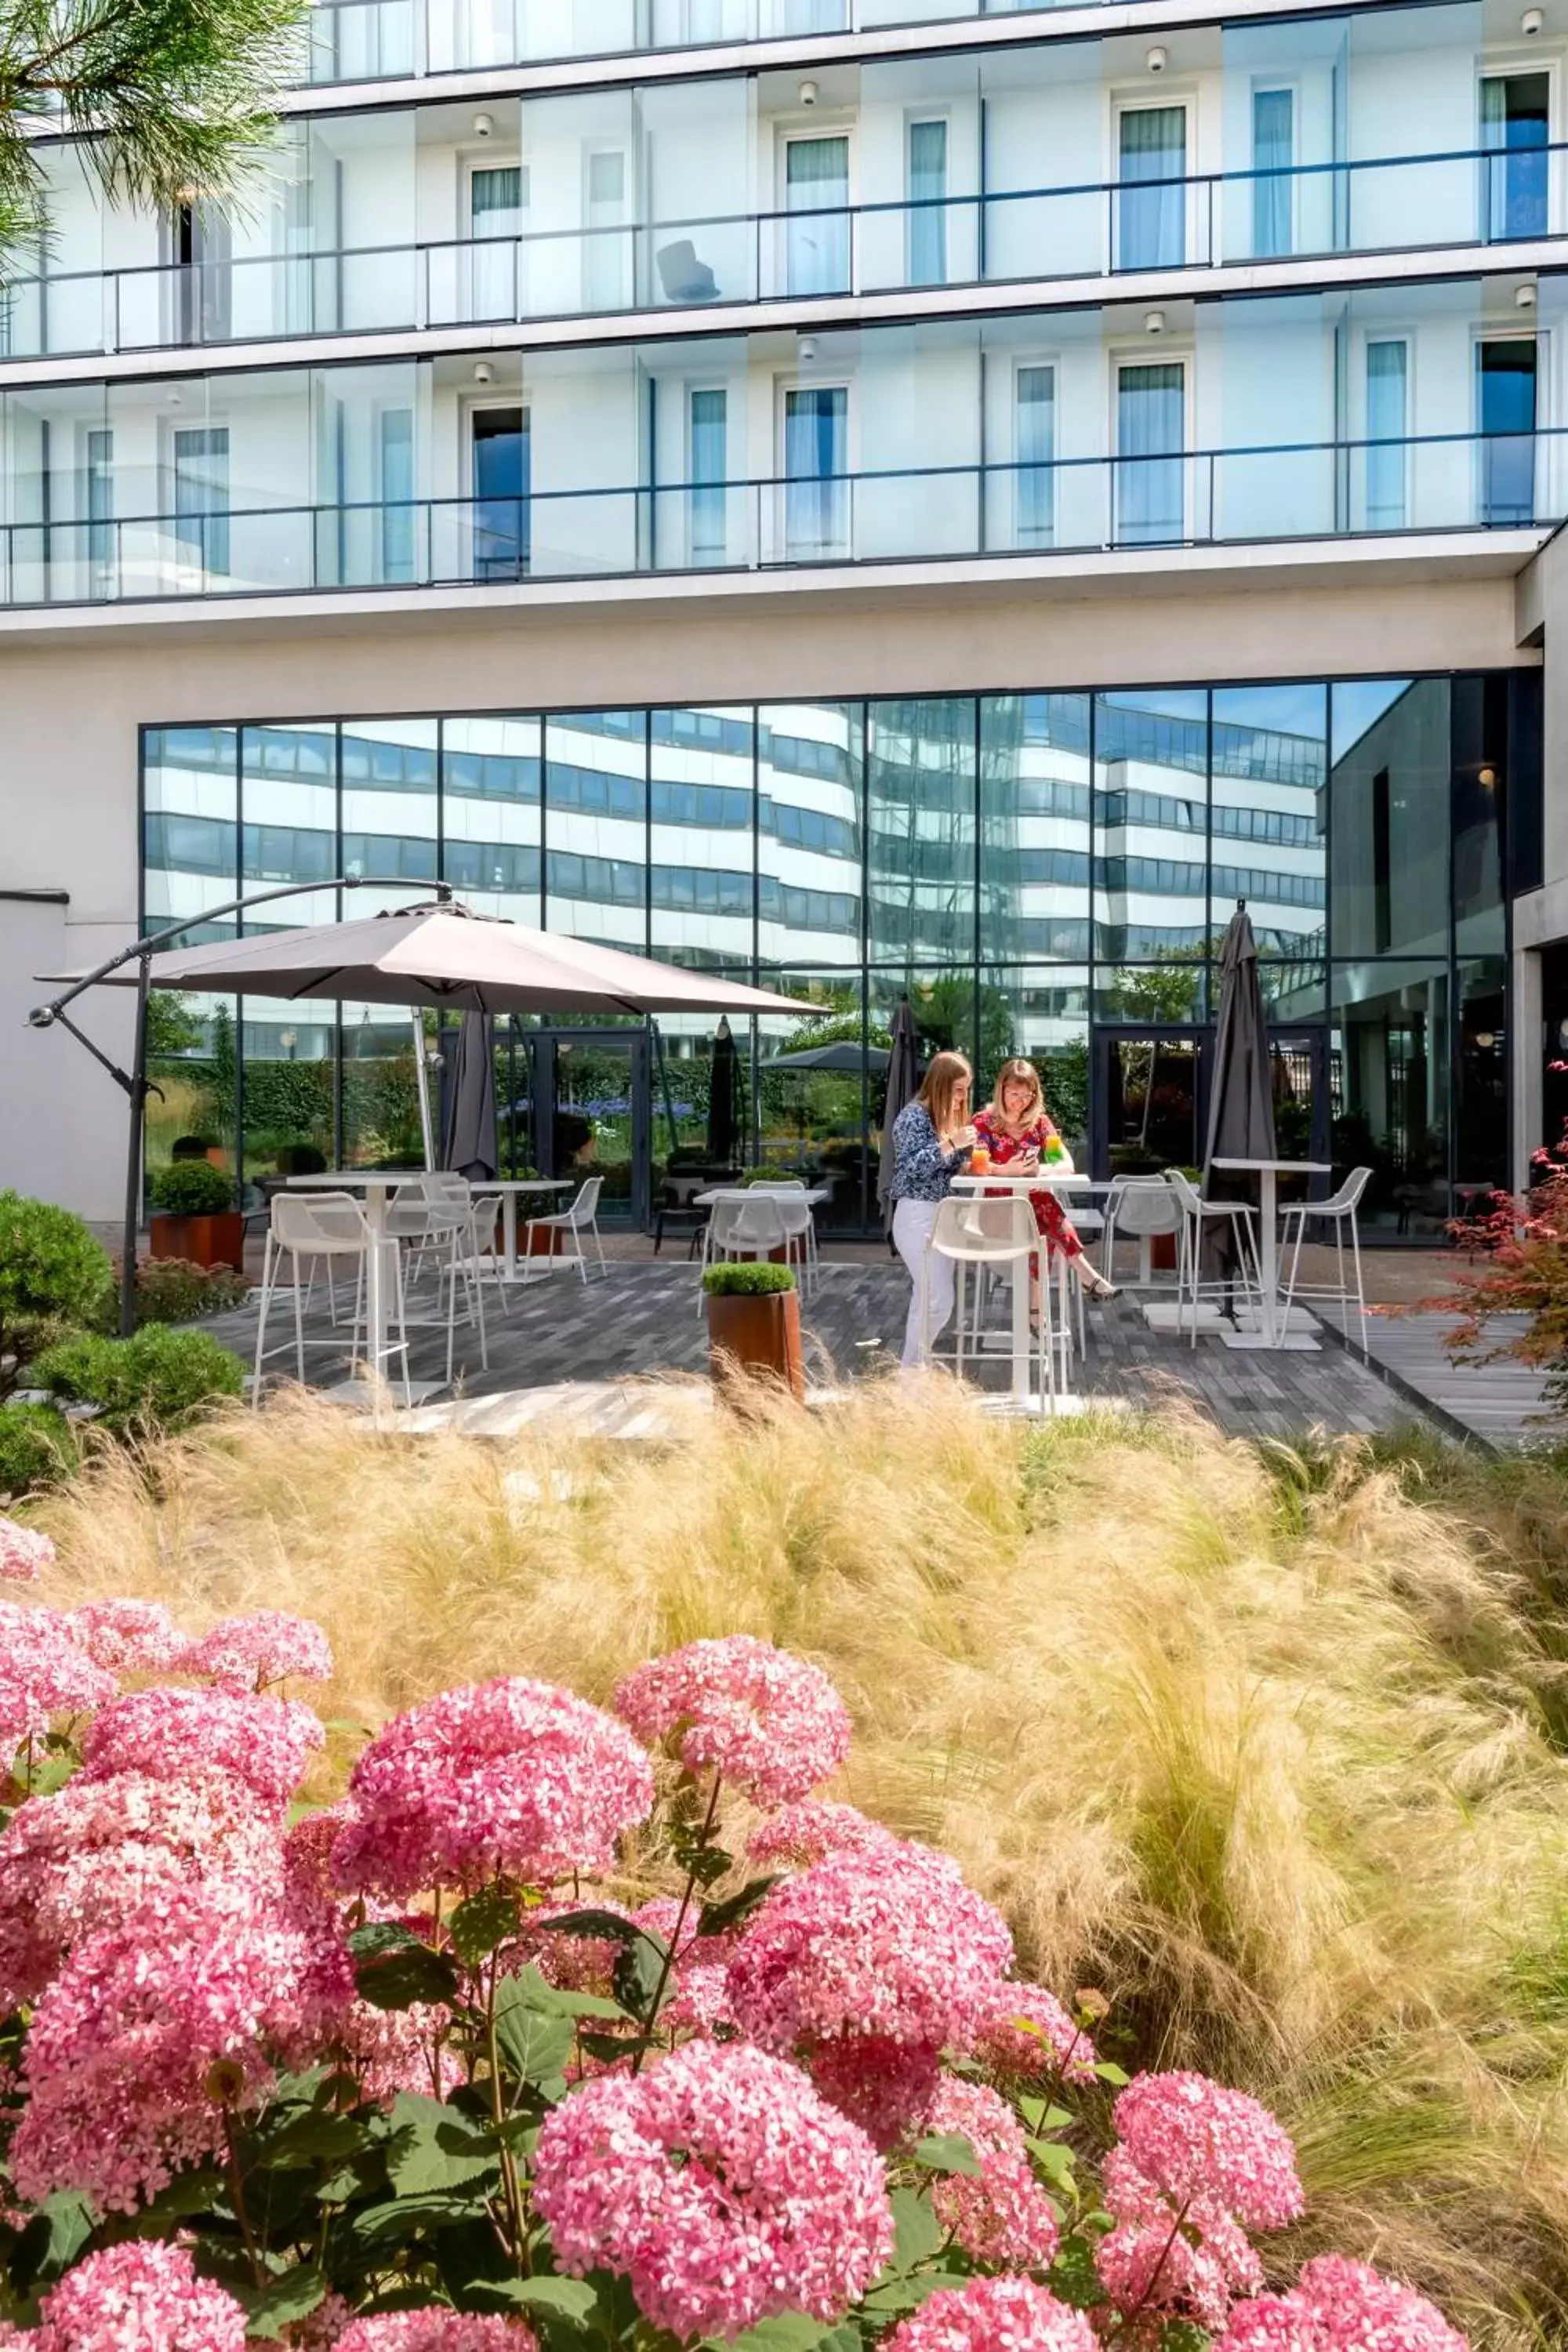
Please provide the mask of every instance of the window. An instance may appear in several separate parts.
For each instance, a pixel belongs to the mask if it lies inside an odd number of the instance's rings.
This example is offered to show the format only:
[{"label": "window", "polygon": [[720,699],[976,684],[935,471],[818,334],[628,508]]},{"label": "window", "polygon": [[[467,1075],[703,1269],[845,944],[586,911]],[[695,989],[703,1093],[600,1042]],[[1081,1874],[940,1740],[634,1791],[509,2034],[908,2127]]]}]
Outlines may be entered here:
[{"label": "window", "polygon": [[629,268],[631,237],[626,225],[626,157],[621,150],[603,150],[587,155],[584,279],[585,307],[593,312],[627,308],[631,299]]},{"label": "window", "polygon": [[1408,345],[1404,340],[1369,341],[1366,347],[1366,526],[1371,530],[1402,530],[1406,522]]},{"label": "window", "polygon": [[227,575],[230,568],[229,516],[229,435],[226,427],[179,428],[173,434],[174,494],[174,537],[185,561],[210,574]]},{"label": "window", "polygon": [[909,194],[907,273],[910,286],[938,286],[947,283],[947,208],[948,124],[944,119],[912,122],[909,126],[908,188]]},{"label": "window", "polygon": [[521,291],[521,250],[517,241],[523,229],[529,200],[529,176],[525,166],[476,167],[469,177],[470,236],[474,246],[468,257],[470,275],[470,316],[474,319],[513,319],[519,315]]},{"label": "window", "polygon": [[786,480],[786,554],[790,560],[809,561],[847,553],[847,387],[797,387],[786,389],[784,413],[784,469]]},{"label": "window", "polygon": [[88,554],[96,594],[112,594],[115,574],[113,433],[107,428],[89,428],[83,439],[83,508],[88,520]]},{"label": "window", "polygon": [[727,393],[723,388],[694,390],[690,393],[689,423],[690,503],[689,508],[689,559],[694,565],[724,562],[727,555]]},{"label": "window", "polygon": [[1185,262],[1187,110],[1184,106],[1126,108],[1119,117],[1120,178],[1118,267],[1123,270],[1174,268]]},{"label": "window", "polygon": [[414,446],[414,415],[411,408],[397,408],[382,411],[377,425],[381,526],[380,576],[384,582],[411,582],[415,579]]},{"label": "window", "polygon": [[848,141],[846,135],[790,139],[785,145],[785,200],[787,244],[787,291],[792,295],[821,295],[850,291]]},{"label": "window", "polygon": [[1482,165],[1482,237],[1489,242],[1548,234],[1548,153],[1550,80],[1545,73],[1485,77],[1480,84]]},{"label": "window", "polygon": [[1536,420],[1537,350],[1533,339],[1501,338],[1482,341],[1478,347],[1478,420],[1480,436],[1479,520],[1489,526],[1526,524],[1534,519],[1534,434]]},{"label": "window", "polygon": [[171,257],[175,266],[174,285],[178,309],[177,339],[185,343],[228,340],[232,333],[231,230],[224,213],[209,205],[184,204],[175,207],[170,232]]},{"label": "window", "polygon": [[1017,368],[1015,383],[1016,396],[1016,537],[1019,547],[1049,547],[1054,538],[1054,367],[1030,363]]},{"label": "window", "polygon": [[1121,545],[1169,543],[1183,539],[1184,521],[1184,468],[1185,369],[1183,362],[1156,364],[1123,364],[1118,370],[1116,431],[1116,542]]},{"label": "window", "polygon": [[531,550],[531,457],[529,411],[518,406],[499,406],[472,412],[473,523],[473,572],[478,581],[517,579],[526,575]]},{"label": "window", "polygon": [[1289,88],[1253,91],[1253,252],[1256,258],[1289,256],[1293,250],[1294,92]]}]

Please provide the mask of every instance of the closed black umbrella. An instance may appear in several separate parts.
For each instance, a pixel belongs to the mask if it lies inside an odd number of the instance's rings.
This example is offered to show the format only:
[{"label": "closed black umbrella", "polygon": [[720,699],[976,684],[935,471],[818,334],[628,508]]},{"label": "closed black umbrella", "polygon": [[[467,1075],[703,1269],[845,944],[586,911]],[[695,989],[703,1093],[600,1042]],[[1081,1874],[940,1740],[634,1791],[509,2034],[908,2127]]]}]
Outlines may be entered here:
[{"label": "closed black umbrella", "polygon": [[[1250,1198],[1253,1181],[1244,1173],[1212,1169],[1215,1158],[1269,1160],[1277,1156],[1272,1093],[1271,1060],[1258,976],[1257,942],[1244,902],[1238,902],[1223,944],[1221,992],[1214,1053],[1204,1191],[1213,1200]],[[1206,1236],[1213,1258],[1230,1275],[1231,1220],[1216,1220],[1217,1232]]]},{"label": "closed black umbrella", "polygon": [[479,1183],[496,1179],[500,1169],[492,1029],[489,1015],[468,1010],[463,1015],[448,1055],[449,1082],[447,1087],[442,1143],[442,1166]]},{"label": "closed black umbrella", "polygon": [[878,1195],[885,1223],[890,1226],[892,1207],[888,1195],[893,1173],[892,1129],[897,1117],[919,1091],[920,1060],[915,1025],[910,1000],[901,999],[890,1032],[880,1160],[878,1181]]},{"label": "closed black umbrella", "polygon": [[710,1162],[716,1167],[727,1167],[735,1163],[740,1133],[740,1068],[738,1055],[727,1020],[721,1019],[716,1034],[711,1066],[709,1106],[705,1142]]}]

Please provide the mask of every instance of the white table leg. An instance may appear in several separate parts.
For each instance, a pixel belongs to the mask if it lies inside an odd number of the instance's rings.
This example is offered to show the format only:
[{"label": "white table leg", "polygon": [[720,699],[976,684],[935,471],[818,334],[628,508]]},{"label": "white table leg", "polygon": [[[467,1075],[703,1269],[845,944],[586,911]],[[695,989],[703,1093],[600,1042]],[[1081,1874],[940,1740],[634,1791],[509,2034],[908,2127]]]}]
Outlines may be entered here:
[{"label": "white table leg", "polygon": [[372,1389],[373,1411],[380,1416],[387,1351],[387,1305],[385,1274],[385,1252],[388,1240],[386,1213],[390,1188],[384,1185],[367,1186],[365,1205],[370,1244],[366,1274],[367,1294],[367,1362]]},{"label": "white table leg", "polygon": [[518,1220],[517,1206],[518,1197],[515,1192],[509,1191],[502,1195],[503,1254],[503,1279],[510,1282],[518,1278],[517,1238]]},{"label": "white table leg", "polygon": [[1029,1305],[1030,1283],[1028,1259],[1026,1255],[1014,1262],[1012,1268],[1012,1397],[1020,1410],[1028,1410],[1031,1399],[1031,1358]]},{"label": "white table leg", "polygon": [[1271,1167],[1261,1171],[1259,1220],[1259,1247],[1262,1286],[1261,1325],[1268,1345],[1272,1348],[1278,1345],[1277,1307],[1278,1272],[1277,1265],[1277,1175]]}]

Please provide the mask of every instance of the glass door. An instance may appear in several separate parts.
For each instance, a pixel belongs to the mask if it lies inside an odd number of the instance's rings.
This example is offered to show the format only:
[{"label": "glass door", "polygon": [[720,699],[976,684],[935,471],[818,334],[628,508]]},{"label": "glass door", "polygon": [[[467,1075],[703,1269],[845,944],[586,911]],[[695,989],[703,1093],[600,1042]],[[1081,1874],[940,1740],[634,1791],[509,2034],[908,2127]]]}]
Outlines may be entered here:
[{"label": "glass door", "polygon": [[1480,445],[1479,520],[1491,527],[1527,524],[1534,519],[1534,436],[1536,422],[1537,345],[1532,338],[1511,337],[1483,340],[1477,347],[1478,372],[1477,402]]},{"label": "glass door", "polygon": [[1096,1177],[1157,1172],[1168,1166],[1200,1167],[1207,1113],[1206,1055],[1211,1032],[1192,1027],[1153,1026],[1141,1029],[1096,1029],[1091,1039],[1091,1155]]},{"label": "glass door", "polygon": [[529,411],[522,406],[508,405],[476,409],[472,413],[473,577],[479,581],[518,579],[527,575],[531,548],[531,463]]},{"label": "glass door", "polygon": [[1548,232],[1549,110],[1550,79],[1545,73],[1488,76],[1481,80],[1481,143],[1486,158],[1481,166],[1481,235],[1487,242],[1545,236]]},{"label": "glass door", "polygon": [[473,320],[513,320],[522,315],[521,239],[530,194],[527,168],[517,164],[497,167],[474,167],[469,175],[469,316]]},{"label": "glass door", "polygon": [[783,425],[785,486],[785,552],[788,562],[821,561],[848,553],[848,508],[847,454],[848,394],[847,386],[796,386],[785,388]]},{"label": "glass door", "polygon": [[1116,268],[1121,270],[1170,268],[1183,266],[1186,259],[1187,170],[1187,110],[1184,105],[1127,108],[1118,116],[1119,185]]},{"label": "glass door", "polygon": [[[640,1025],[623,1029],[587,1030],[549,1029],[526,1034],[530,1070],[528,1099],[531,1118],[531,1160],[542,1175],[568,1179],[576,1186],[594,1175],[603,1179],[600,1222],[642,1232],[649,1223],[650,1093],[649,1039],[646,1027]],[[562,1193],[558,1204],[565,1206],[574,1194]]]},{"label": "glass door", "polygon": [[849,176],[849,141],[844,134],[835,136],[792,138],[786,142],[784,156],[784,206],[787,215],[786,278],[790,296],[827,295],[850,292]]},{"label": "glass door", "polygon": [[1117,451],[1115,537],[1117,545],[1172,544],[1184,538],[1184,495],[1185,371],[1182,361],[1158,363],[1121,364],[1117,371],[1116,421]]}]

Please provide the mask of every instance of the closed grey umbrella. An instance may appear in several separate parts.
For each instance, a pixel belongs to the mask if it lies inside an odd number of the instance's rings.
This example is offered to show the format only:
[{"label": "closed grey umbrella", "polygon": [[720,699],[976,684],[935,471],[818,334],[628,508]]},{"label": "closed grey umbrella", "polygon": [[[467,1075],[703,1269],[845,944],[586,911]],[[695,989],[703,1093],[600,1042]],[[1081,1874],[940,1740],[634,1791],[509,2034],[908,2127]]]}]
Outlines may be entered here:
[{"label": "closed grey umbrella", "polygon": [[489,1016],[471,1010],[464,1013],[451,1052],[442,1147],[442,1166],[476,1181],[494,1181],[500,1171],[492,1029]]},{"label": "closed grey umbrella", "polygon": [[893,1171],[892,1129],[897,1117],[919,1091],[920,1076],[918,1043],[911,1005],[908,998],[901,999],[892,1025],[887,1071],[887,1087],[877,1193],[886,1224],[891,1224],[891,1208],[889,1194]]},{"label": "closed grey umbrella", "polygon": [[705,1143],[710,1163],[716,1167],[730,1167],[735,1160],[740,1133],[740,1069],[738,1055],[727,1020],[721,1019],[717,1029],[710,1071],[710,1096]]},{"label": "closed grey umbrella", "polygon": [[[1244,902],[1239,901],[1224,940],[1220,1001],[1214,1052],[1204,1191],[1210,1199],[1247,1199],[1252,1193],[1252,1179],[1239,1172],[1212,1170],[1215,1158],[1268,1160],[1276,1156],[1270,1054],[1258,977],[1257,943]],[[1216,1220],[1215,1230],[1206,1236],[1211,1262],[1207,1271],[1231,1273],[1229,1220]]]}]

